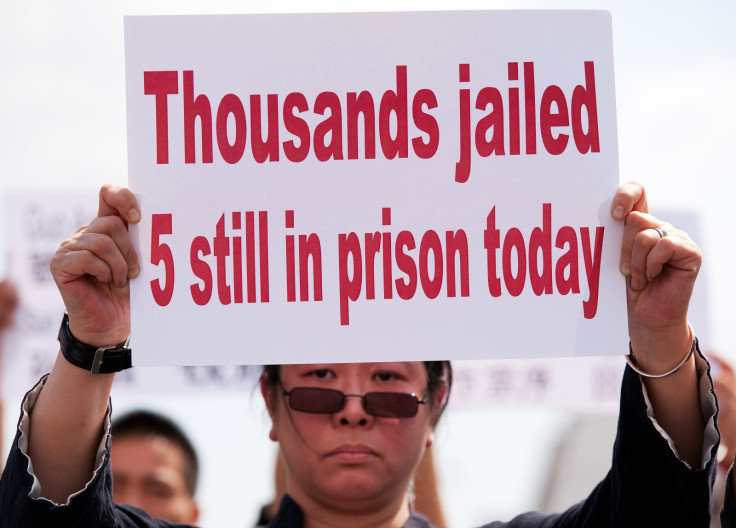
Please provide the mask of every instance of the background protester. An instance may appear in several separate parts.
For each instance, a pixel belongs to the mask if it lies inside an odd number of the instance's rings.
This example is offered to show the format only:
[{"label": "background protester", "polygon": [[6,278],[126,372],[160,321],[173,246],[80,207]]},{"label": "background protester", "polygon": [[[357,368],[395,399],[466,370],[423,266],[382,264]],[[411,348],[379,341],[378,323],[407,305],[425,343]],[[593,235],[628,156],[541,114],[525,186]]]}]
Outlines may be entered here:
[{"label": "background protester", "polygon": [[190,440],[176,423],[163,415],[144,410],[130,412],[113,421],[111,431],[113,440],[110,459],[113,481],[113,494],[115,502],[139,507],[145,510],[152,516],[178,523],[196,524],[199,514],[199,508],[195,499],[199,470],[197,454]]}]

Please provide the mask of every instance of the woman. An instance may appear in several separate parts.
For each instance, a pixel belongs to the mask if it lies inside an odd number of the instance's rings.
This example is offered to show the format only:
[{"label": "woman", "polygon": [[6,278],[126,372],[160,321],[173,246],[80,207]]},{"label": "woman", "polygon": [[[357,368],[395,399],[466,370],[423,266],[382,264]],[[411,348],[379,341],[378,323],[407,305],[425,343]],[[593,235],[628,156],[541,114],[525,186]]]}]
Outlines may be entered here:
[{"label": "woman", "polygon": [[[644,187],[633,182],[619,187],[610,210],[616,220],[626,220],[619,267],[627,279],[630,342],[638,376],[628,367],[622,390],[622,409],[612,471],[587,500],[558,516],[523,515],[507,524],[511,527],[572,526],[708,526],[710,486],[717,435],[713,426],[714,406],[705,365],[687,320],[687,308],[701,260],[699,248],[683,233],[649,215]],[[431,437],[450,387],[445,369],[419,362],[374,364],[288,365],[266,370],[261,386],[273,423],[271,438],[279,442],[287,468],[287,495],[272,526],[297,527],[387,527],[418,526],[409,509],[408,488],[417,464]],[[60,353],[49,377],[27,396],[16,450],[12,451],[0,487],[0,514],[6,526],[169,526],[152,520],[142,512],[112,505],[107,448],[108,400],[114,374],[95,374],[71,364]],[[130,331],[128,279],[138,276],[139,264],[125,225],[140,221],[140,209],[131,191],[110,185],[101,190],[98,217],[61,245],[50,266],[68,312],[68,332],[94,349],[124,342]]]},{"label": "woman", "polygon": [[260,384],[273,424],[270,434],[271,440],[278,441],[288,477],[287,502],[282,502],[281,515],[301,515],[292,505],[297,503],[304,512],[312,512],[324,526],[357,526],[353,518],[358,515],[365,526],[403,526],[410,513],[406,495],[416,468],[425,450],[432,442],[432,430],[442,410],[445,395],[448,387],[445,362],[283,365],[266,367]]}]

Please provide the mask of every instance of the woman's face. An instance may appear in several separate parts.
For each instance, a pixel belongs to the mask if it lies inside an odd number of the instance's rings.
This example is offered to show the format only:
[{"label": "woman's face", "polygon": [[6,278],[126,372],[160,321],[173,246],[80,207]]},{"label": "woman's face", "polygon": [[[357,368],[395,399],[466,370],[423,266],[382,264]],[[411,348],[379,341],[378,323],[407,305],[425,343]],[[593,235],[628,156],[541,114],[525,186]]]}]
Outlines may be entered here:
[{"label": "woman's face", "polygon": [[[273,422],[270,438],[279,443],[287,470],[287,491],[304,509],[309,503],[336,504],[345,509],[371,511],[388,501],[403,501],[415,469],[425,449],[432,442],[432,426],[438,404],[419,405],[416,416],[408,418],[389,418],[372,416],[364,410],[361,398],[348,397],[342,410],[329,414],[313,414],[289,409],[289,396],[283,395],[280,386],[270,392],[264,387],[264,393]],[[281,383],[287,392],[297,387],[319,387],[339,390],[346,394],[362,395],[368,392],[390,392],[415,393],[420,400],[427,396],[427,375],[423,362],[389,363],[284,365],[280,370]]]}]

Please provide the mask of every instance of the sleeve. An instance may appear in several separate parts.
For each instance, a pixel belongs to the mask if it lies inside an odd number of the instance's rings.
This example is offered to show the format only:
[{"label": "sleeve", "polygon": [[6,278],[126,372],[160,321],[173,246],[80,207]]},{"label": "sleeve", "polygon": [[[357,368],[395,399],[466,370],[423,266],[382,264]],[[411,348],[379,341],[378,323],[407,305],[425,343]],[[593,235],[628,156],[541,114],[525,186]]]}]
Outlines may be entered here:
[{"label": "sleeve", "polygon": [[97,455],[96,468],[91,479],[83,489],[71,495],[65,504],[57,504],[42,497],[42,489],[34,474],[31,460],[26,453],[30,431],[29,417],[37,397],[43,386],[45,377],[24,397],[17,432],[0,481],[0,516],[3,528],[21,528],[35,526],[63,527],[92,526],[99,528],[170,528],[175,525],[153,519],[141,510],[127,506],[118,506],[114,504],[112,492],[112,477],[109,460],[110,442],[109,426],[111,409],[109,410],[106,425]]},{"label": "sleeve", "polygon": [[734,493],[735,491],[732,485],[733,479],[734,466],[732,466],[727,474],[725,490],[724,503],[723,507],[720,513],[720,517],[722,528],[736,528],[736,501],[734,497]]},{"label": "sleeve", "polygon": [[611,469],[603,481],[596,487],[588,498],[560,514],[546,515],[534,512],[523,514],[506,523],[490,523],[485,528],[650,528],[654,526],[685,526],[695,528],[709,526],[718,434],[715,428],[716,406],[708,365],[698,349],[698,371],[701,382],[701,399],[704,419],[706,423],[702,466],[694,469],[679,459],[668,438],[651,415],[641,381],[636,373],[626,366],[621,391],[620,413]]}]

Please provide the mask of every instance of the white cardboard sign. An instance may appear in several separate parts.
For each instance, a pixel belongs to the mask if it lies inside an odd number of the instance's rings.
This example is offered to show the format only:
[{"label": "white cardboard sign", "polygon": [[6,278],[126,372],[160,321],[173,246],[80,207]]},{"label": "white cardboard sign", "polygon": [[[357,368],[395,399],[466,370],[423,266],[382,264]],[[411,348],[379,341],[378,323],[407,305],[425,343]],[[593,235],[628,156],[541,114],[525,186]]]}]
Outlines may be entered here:
[{"label": "white cardboard sign", "polygon": [[601,12],[484,11],[302,15],[128,17],[125,23],[130,188],[139,196],[144,219],[131,231],[143,265],[142,275],[132,282],[133,335],[136,345],[135,364],[231,364],[535,357],[622,354],[627,342],[624,284],[617,269],[621,229],[610,217],[610,201],[618,185],[611,17]]}]

